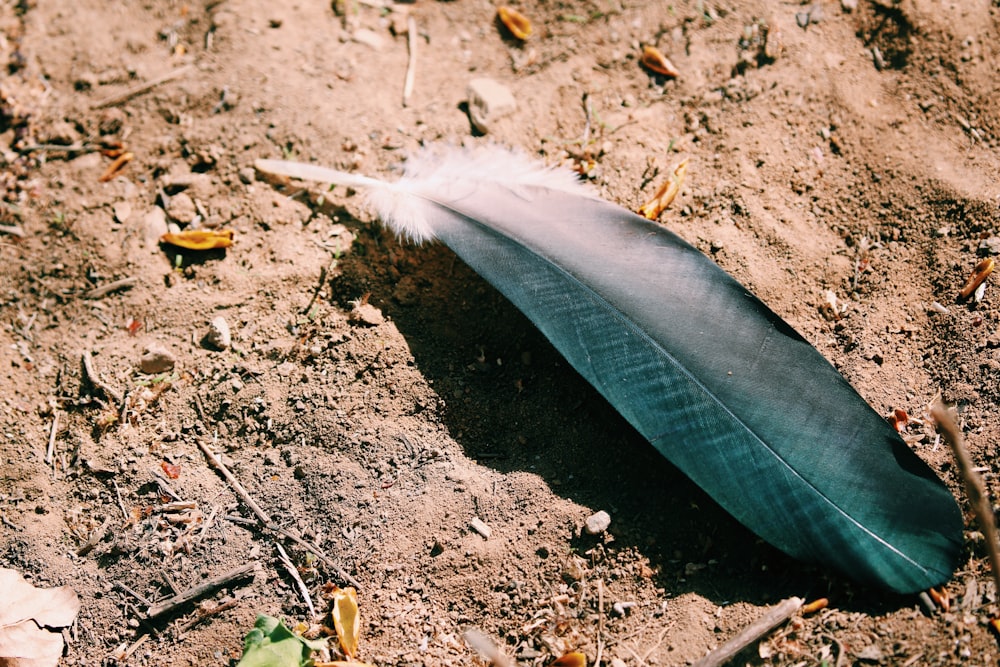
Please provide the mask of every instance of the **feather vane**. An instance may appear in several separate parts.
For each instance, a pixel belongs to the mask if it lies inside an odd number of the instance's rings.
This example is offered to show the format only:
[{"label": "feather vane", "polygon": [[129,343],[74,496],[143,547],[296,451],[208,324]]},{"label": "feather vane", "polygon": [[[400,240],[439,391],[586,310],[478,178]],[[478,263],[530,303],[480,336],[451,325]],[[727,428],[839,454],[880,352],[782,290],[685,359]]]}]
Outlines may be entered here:
[{"label": "feather vane", "polygon": [[523,156],[497,148],[474,150],[431,148],[409,161],[402,179],[389,183],[314,166],[267,160],[257,161],[259,171],[364,188],[377,215],[402,237],[416,241],[439,239],[516,305],[572,364],[638,431],[732,515],[765,540],[794,557],[831,566],[859,580],[902,592],[915,592],[946,581],[957,564],[963,520],[952,495],[929,468],[811,345],[732,277],[674,233],[593,195],[569,170],[548,169]]}]

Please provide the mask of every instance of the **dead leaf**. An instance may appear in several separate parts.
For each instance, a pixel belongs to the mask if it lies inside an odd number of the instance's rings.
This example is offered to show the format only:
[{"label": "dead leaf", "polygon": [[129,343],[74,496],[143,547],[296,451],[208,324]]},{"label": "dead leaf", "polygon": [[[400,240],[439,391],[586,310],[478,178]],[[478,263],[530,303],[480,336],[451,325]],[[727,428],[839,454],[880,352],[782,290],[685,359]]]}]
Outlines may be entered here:
[{"label": "dead leaf", "polygon": [[67,586],[40,590],[28,583],[18,571],[0,568],[0,589],[3,593],[5,604],[0,605],[0,665],[7,667],[53,667],[57,665],[62,654],[63,644],[61,633],[46,628],[58,629],[72,624],[80,609],[80,601],[75,591]]},{"label": "dead leaf", "polygon": [[216,230],[197,229],[199,230],[187,230],[176,233],[168,233],[161,236],[160,242],[192,250],[202,250],[226,248],[232,245],[234,234],[232,229]]}]

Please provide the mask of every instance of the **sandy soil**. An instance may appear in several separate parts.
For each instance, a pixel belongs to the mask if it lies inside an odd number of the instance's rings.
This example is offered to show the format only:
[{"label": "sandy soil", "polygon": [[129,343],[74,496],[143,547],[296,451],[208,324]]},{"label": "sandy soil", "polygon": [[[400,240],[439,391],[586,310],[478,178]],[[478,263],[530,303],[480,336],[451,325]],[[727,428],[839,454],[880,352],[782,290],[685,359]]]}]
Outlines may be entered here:
[{"label": "sandy soil", "polygon": [[[964,562],[948,587],[951,609],[930,614],[917,600],[858,586],[836,574],[788,559],[740,526],[665,461],[571,370],[523,316],[444,248],[400,245],[347,192],[277,188],[255,177],[253,159],[288,157],[385,176],[423,141],[502,142],[554,164],[594,158],[590,180],[603,197],[633,209],[644,202],[682,157],[691,158],[687,183],[661,222],[714,258],[806,336],[883,415],[899,408],[919,418],[937,394],[957,403],[973,457],[995,488],[1000,358],[996,289],[989,281],[981,301],[957,305],[954,295],[981,257],[1000,250],[998,3],[870,0],[802,4],[727,0],[522,2],[536,33],[522,45],[498,25],[495,6],[481,0],[413,3],[228,0],[193,2],[7,1],[0,7],[2,206],[0,565],[18,569],[39,586],[72,584],[84,600],[64,664],[99,664],[128,649],[131,665],[230,665],[259,612],[307,623],[310,612],[276,552],[276,540],[288,550],[320,612],[324,584],[359,583],[364,632],[360,658],[376,665],[476,664],[460,633],[471,624],[498,638],[521,665],[542,665],[571,648],[610,665],[688,665],[786,597],[830,598],[828,609],[796,619],[739,657],[738,664],[997,664],[997,641],[987,622],[1000,611],[979,534],[969,518]],[[518,107],[479,137],[466,114],[466,86],[474,77],[490,77],[510,87]],[[145,620],[146,604],[256,560],[259,573],[164,617]],[[201,224],[235,231],[229,250],[176,252],[157,242],[164,221],[188,224],[197,216]],[[315,546],[310,549],[255,526],[252,513],[204,457],[199,443],[223,454],[225,463],[275,524]],[[928,427],[913,425],[910,443],[968,507],[949,455]],[[657,45],[681,71],[675,80],[652,75],[639,65],[642,44]],[[415,18],[418,56],[413,94],[403,106],[407,15]],[[176,360],[173,369],[143,373],[142,351],[158,343]],[[215,350],[203,339],[217,316],[232,329],[232,348]],[[602,509],[611,515],[611,530],[595,538],[581,531],[585,518]],[[132,160],[102,182],[116,149],[131,152]],[[102,106],[102,102],[170,73],[172,78]],[[493,530],[488,540],[469,526],[476,517]],[[124,278],[132,281],[101,295],[91,291]],[[179,500],[188,509],[163,513],[162,504]]]}]

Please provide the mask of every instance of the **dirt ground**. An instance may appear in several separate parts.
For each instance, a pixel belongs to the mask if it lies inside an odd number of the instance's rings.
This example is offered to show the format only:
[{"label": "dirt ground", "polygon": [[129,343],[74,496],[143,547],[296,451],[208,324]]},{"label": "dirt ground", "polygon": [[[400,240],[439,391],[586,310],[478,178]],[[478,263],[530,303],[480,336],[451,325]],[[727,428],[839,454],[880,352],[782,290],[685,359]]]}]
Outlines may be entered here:
[{"label": "dirt ground", "polygon": [[[258,612],[308,624],[311,612],[276,550],[281,543],[322,615],[324,585],[358,583],[363,635],[359,658],[375,665],[479,665],[461,637],[465,627],[479,626],[523,665],[544,665],[571,648],[612,665],[689,665],[788,596],[830,599],[827,609],[799,617],[740,655],[735,664],[995,665],[1000,651],[988,621],[1000,613],[984,550],[949,453],[926,424],[913,423],[906,438],[962,501],[967,529],[963,562],[950,584],[951,609],[931,612],[917,600],[862,587],[821,568],[793,561],[755,538],[663,459],[578,376],[516,310],[444,248],[399,244],[347,191],[274,187],[251,168],[255,158],[291,158],[386,177],[422,142],[501,143],[554,163],[581,166],[603,197],[633,209],[645,202],[683,157],[691,158],[686,185],[661,222],[715,259],[814,343],[878,411],[923,417],[934,396],[957,403],[971,454],[996,493],[1000,334],[996,284],[988,280],[981,300],[957,304],[955,295],[979,260],[1000,250],[1000,5],[996,1],[822,0],[809,4],[755,0],[525,0],[516,6],[535,26],[526,44],[507,33],[486,0],[443,2],[205,0],[201,2],[4,0],[0,14],[0,192],[0,383],[0,566],[19,569],[35,586],[73,585],[84,605],[69,638],[65,665],[231,665]],[[465,89],[478,76],[508,85],[518,106],[482,135],[470,126]],[[157,243],[166,223],[228,228],[236,240],[226,250],[180,251]],[[147,621],[147,605],[254,561],[255,575]],[[261,528],[225,478],[210,466],[201,446],[214,450],[271,521],[298,542]],[[674,80],[640,66],[642,45],[656,45],[680,71]],[[417,30],[414,88],[404,107],[408,16]],[[218,316],[231,328],[232,347],[220,350],[204,337]],[[582,530],[586,518],[602,509],[612,517],[609,531],[594,537]],[[121,150],[133,155],[118,171],[108,171]],[[170,359],[141,357],[152,344]],[[471,526],[476,518],[491,530],[488,540]]]}]

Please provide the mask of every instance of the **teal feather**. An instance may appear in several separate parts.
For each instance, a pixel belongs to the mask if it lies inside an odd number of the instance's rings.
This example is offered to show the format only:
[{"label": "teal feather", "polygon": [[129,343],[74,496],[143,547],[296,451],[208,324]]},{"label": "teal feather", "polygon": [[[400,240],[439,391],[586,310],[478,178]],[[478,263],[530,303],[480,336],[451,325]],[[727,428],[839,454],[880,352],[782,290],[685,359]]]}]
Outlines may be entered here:
[{"label": "teal feather", "polygon": [[259,160],[260,171],[373,189],[371,200],[380,217],[400,234],[418,240],[437,237],[526,314],[562,354],[650,443],[749,529],[793,557],[830,566],[858,580],[902,592],[916,592],[947,581],[958,561],[963,519],[951,493],[898,435],[811,345],[751,293],[693,247],[663,227],[597,198],[574,182],[568,171],[548,170],[506,151],[494,149],[481,152],[431,150],[412,162],[399,182],[386,183],[309,165]]}]

